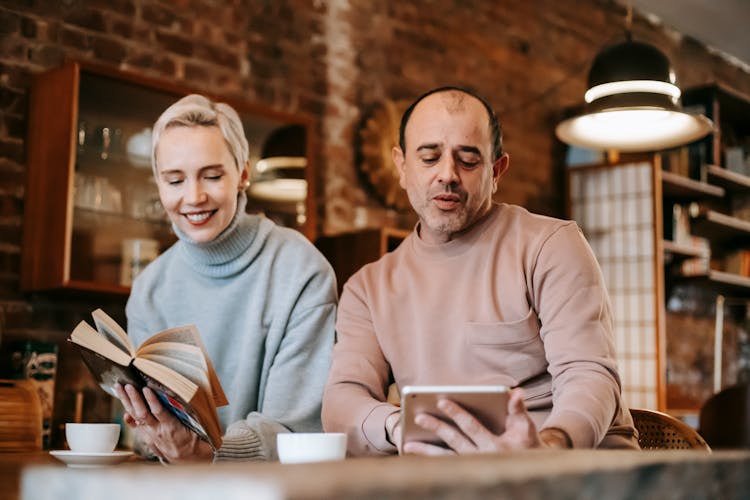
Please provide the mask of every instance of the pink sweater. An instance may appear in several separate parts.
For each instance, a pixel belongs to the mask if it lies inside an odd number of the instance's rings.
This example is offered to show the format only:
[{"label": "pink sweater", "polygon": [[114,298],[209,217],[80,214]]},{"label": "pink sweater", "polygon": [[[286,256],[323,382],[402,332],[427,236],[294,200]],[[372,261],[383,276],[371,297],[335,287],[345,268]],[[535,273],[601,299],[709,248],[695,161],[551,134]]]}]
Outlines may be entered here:
[{"label": "pink sweater", "polygon": [[398,386],[428,384],[500,384],[525,388],[526,403],[539,428],[555,427],[566,431],[575,447],[638,447],[629,411],[621,400],[621,388],[615,360],[612,315],[609,300],[597,262],[575,223],[536,215],[516,206],[500,204],[467,232],[445,244],[428,245],[413,232],[396,250],[362,269],[345,284],[337,313],[337,343],[323,403],[323,429],[349,433],[349,454],[395,453],[396,449],[386,438],[385,419],[399,409],[385,402],[387,386],[394,379]]}]

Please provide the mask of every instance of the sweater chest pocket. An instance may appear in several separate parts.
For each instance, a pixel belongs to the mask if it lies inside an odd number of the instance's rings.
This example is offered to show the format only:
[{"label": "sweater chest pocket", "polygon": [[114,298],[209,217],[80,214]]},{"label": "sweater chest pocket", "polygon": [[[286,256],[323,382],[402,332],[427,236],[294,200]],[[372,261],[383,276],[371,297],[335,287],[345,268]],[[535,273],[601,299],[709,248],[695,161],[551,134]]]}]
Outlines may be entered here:
[{"label": "sweater chest pocket", "polygon": [[466,341],[477,363],[476,369],[485,372],[497,372],[514,378],[515,384],[545,371],[547,364],[544,351],[544,346],[539,333],[539,321],[534,311],[530,309],[526,316],[519,320],[507,322],[466,322]]},{"label": "sweater chest pocket", "polygon": [[507,346],[516,346],[530,342],[539,337],[539,321],[531,308],[525,317],[521,319],[509,322],[468,322],[466,325],[467,339],[469,344],[477,346],[494,346],[498,347]]}]

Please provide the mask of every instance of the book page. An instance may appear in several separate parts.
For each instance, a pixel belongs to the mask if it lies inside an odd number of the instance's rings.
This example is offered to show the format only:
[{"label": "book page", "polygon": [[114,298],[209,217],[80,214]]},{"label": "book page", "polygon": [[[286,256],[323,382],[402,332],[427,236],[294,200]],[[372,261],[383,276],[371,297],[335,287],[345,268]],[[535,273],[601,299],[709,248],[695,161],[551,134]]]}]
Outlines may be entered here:
[{"label": "book page", "polygon": [[190,363],[170,355],[151,354],[147,359],[153,362],[169,368],[181,374],[200,387],[206,393],[211,394],[211,388],[205,370],[197,367]]},{"label": "book page", "polygon": [[136,351],[134,345],[123,328],[113,319],[101,309],[96,309],[92,314],[97,330],[112,343],[127,353],[134,358]]},{"label": "book page", "polygon": [[142,344],[135,356],[138,357],[138,352],[148,349],[146,345],[163,342],[172,342],[197,346],[202,352],[207,366],[207,373],[212,391],[215,407],[224,406],[229,404],[210,358],[206,350],[196,326],[191,324],[164,330],[153,335]]},{"label": "book page", "polygon": [[198,384],[194,383],[190,379],[168,367],[147,359],[141,358],[135,358],[132,365],[145,374],[157,380],[174,391],[181,399],[189,402],[198,390]]},{"label": "book page", "polygon": [[108,339],[84,321],[81,321],[72,332],[69,339],[74,343],[96,352],[122,366],[126,366],[130,364],[132,357],[127,352],[122,350],[118,345],[114,344]]},{"label": "book page", "polygon": [[206,375],[208,370],[206,359],[202,351],[196,346],[170,342],[155,342],[141,347],[138,351],[138,357],[147,359],[151,359],[155,356],[163,356],[178,359],[193,366],[197,369],[201,370]]}]

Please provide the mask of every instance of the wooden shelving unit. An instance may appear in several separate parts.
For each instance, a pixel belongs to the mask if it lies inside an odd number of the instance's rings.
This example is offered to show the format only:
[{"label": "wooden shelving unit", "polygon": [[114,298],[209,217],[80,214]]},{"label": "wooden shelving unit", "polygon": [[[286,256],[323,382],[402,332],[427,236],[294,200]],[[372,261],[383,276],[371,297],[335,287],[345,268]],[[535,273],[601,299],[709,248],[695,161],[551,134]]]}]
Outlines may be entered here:
[{"label": "wooden shelving unit", "polygon": [[676,276],[675,278],[681,281],[688,281],[701,284],[703,286],[709,287],[719,293],[730,295],[736,297],[750,298],[750,278],[738,275],[714,270],[712,270],[707,273],[693,276]]},{"label": "wooden shelving unit", "polygon": [[750,222],[712,210],[705,209],[700,211],[698,215],[691,220],[691,230],[692,234],[707,238],[711,240],[713,248],[721,247],[726,250],[750,245]]},{"label": "wooden shelving unit", "polygon": [[715,165],[704,165],[704,170],[707,180],[710,184],[722,187],[728,192],[733,193],[750,193],[750,177],[737,173]]},{"label": "wooden shelving unit", "polygon": [[699,249],[685,245],[681,245],[669,240],[663,240],[662,243],[663,251],[665,255],[665,263],[671,264],[683,261],[683,260],[693,258],[705,257],[707,255],[700,249]]},{"label": "wooden shelving unit", "polygon": [[725,190],[721,187],[704,182],[698,181],[681,175],[666,171],[661,171],[662,183],[662,192],[664,197],[674,200],[688,200],[692,201],[702,199],[721,199],[725,194]]}]

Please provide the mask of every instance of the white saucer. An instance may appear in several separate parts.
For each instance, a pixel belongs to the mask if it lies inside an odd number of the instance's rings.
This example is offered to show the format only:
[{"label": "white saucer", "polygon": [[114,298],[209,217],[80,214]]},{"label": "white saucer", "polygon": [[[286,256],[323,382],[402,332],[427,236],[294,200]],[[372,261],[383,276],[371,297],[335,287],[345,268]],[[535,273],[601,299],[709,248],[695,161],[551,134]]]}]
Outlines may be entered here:
[{"label": "white saucer", "polygon": [[135,454],[131,451],[117,451],[106,453],[86,453],[76,452],[69,450],[53,450],[49,453],[56,458],[64,462],[70,467],[84,468],[99,467],[118,464]]}]

